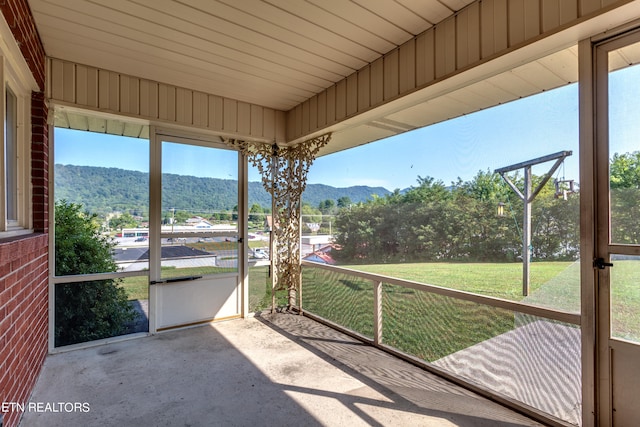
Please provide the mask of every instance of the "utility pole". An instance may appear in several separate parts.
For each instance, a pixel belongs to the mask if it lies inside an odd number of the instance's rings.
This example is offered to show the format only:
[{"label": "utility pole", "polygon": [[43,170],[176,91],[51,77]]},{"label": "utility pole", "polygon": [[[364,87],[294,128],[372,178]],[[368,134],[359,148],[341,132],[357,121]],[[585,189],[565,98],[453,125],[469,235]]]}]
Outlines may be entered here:
[{"label": "utility pole", "polygon": [[[524,209],[523,216],[523,245],[522,249],[523,267],[523,296],[528,296],[530,289],[531,236],[531,212],[532,202],[549,180],[553,174],[563,162],[565,158],[572,155],[572,151],[562,151],[556,153],[498,169],[493,172],[500,175],[514,192],[523,200]],[[535,189],[533,189],[531,168],[535,165],[551,161],[555,160],[554,164],[544,176],[542,180]],[[524,187],[522,191],[513,183],[506,173],[524,168]]]}]

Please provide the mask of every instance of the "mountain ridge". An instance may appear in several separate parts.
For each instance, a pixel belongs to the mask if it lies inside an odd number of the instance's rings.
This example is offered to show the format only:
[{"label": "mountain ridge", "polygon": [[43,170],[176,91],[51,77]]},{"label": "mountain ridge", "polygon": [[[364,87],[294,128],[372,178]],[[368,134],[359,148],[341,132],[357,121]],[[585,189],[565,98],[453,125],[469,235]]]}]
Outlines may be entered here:
[{"label": "mountain ridge", "polygon": [[[84,166],[55,164],[55,199],[82,204],[89,212],[101,214],[118,211],[142,215],[148,211],[148,173],[111,167]],[[230,210],[237,205],[237,180],[198,177],[185,175],[163,174],[163,206],[186,210],[210,211],[221,210]],[[391,192],[383,187],[356,186],[346,187],[335,187],[323,184],[308,184],[301,200],[315,208],[326,199],[336,201],[342,197],[347,197],[354,203],[363,202],[372,198],[374,194],[378,196],[383,196]],[[251,181],[249,185],[249,204],[257,203],[264,208],[271,208],[271,198],[260,182]]]}]

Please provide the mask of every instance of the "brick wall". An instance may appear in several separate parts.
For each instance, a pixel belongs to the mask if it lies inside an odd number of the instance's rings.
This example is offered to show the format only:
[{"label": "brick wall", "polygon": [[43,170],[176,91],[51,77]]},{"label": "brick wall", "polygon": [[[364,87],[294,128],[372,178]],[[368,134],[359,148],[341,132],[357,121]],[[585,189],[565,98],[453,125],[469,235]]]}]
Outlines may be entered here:
[{"label": "brick wall", "polygon": [[33,205],[32,203],[33,215],[33,229],[38,232],[48,233],[49,226],[48,217],[48,207],[49,170],[48,155],[49,151],[48,136],[48,132],[49,128],[47,123],[48,109],[43,91],[32,93],[31,119],[32,121],[32,139],[31,156],[32,170],[31,174]]},{"label": "brick wall", "polygon": [[[48,236],[44,234],[38,234],[0,244],[0,402],[27,402],[38,376],[48,350],[48,258],[47,249]],[[21,413],[4,413],[4,427],[16,426]]]},{"label": "brick wall", "polygon": [[[40,372],[48,349],[48,239],[48,132],[47,117],[48,109],[44,95],[45,83],[45,54],[27,0],[5,0],[0,3],[0,9],[12,32],[31,71],[41,90],[32,94],[31,105],[32,117],[31,166],[33,225],[36,234],[0,241],[0,402],[27,402]],[[21,416],[19,412],[0,413],[4,427],[16,427]]]},{"label": "brick wall", "polygon": [[27,0],[5,0],[0,3],[0,9],[15,38],[18,42],[22,54],[30,68],[33,75],[41,90],[44,91],[45,87],[45,52],[35,25],[35,23],[29,6]]}]

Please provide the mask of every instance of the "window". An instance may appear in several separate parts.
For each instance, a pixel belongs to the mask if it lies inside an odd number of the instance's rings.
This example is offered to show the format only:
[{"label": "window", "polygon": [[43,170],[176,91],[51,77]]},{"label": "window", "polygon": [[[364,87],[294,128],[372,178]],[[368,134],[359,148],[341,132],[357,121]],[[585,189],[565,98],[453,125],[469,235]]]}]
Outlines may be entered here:
[{"label": "window", "polygon": [[0,113],[4,118],[4,128],[0,138],[0,239],[32,232],[31,167],[31,93],[38,87],[7,25],[0,25],[0,100]]},{"label": "window", "polygon": [[[24,125],[29,119],[23,112],[28,111],[27,105],[28,95],[19,97],[10,85],[6,83],[5,88],[4,119],[4,129],[2,143],[2,168],[0,194],[2,203],[0,205],[0,238],[31,232],[31,217],[30,200],[31,202],[29,132],[25,131],[28,127]],[[21,111],[23,115],[25,120],[21,120]],[[7,71],[5,67],[5,75]]]},{"label": "window", "polygon": [[17,208],[16,204],[17,200],[17,143],[16,98],[9,88],[6,91],[6,104],[4,130],[5,130],[5,171],[6,193],[6,220],[9,225],[17,222]]}]

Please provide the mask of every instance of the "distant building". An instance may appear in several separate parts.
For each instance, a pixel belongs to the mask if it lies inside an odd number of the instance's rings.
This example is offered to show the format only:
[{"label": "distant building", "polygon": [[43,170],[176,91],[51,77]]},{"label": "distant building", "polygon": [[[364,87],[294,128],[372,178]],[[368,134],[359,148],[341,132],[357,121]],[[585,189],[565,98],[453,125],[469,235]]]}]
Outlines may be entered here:
[{"label": "distant building", "polygon": [[335,266],[336,262],[329,253],[334,249],[333,245],[327,245],[305,256],[303,259],[309,261],[327,264]]}]

